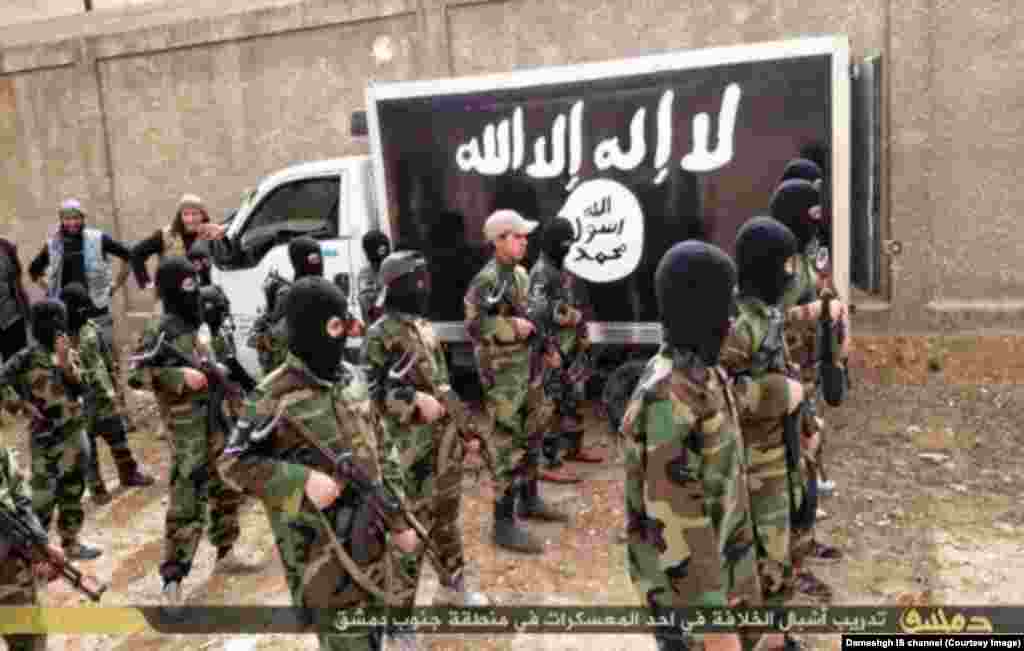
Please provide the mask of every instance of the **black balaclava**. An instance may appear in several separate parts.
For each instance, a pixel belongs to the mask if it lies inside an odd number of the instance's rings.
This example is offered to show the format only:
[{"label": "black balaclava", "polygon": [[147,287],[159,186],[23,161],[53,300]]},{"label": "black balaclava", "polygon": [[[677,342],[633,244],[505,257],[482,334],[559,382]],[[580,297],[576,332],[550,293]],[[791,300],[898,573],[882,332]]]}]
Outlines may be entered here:
[{"label": "black balaclava", "polygon": [[294,239],[289,243],[288,252],[294,272],[294,280],[309,276],[318,276],[322,277],[324,268],[321,250],[319,242],[311,237],[303,236]]},{"label": "black balaclava", "polygon": [[69,332],[76,335],[88,319],[88,315],[94,308],[92,301],[84,285],[73,281],[64,287],[61,295],[67,310],[67,323]]},{"label": "black balaclava", "polygon": [[575,240],[575,235],[571,221],[561,217],[556,217],[545,226],[542,236],[542,250],[557,268],[561,269],[568,254]]},{"label": "black balaclava", "polygon": [[723,342],[729,332],[730,324],[729,317],[737,275],[734,263],[724,251],[710,244],[696,240],[688,240],[675,245],[664,254],[655,272],[655,287],[663,329],[663,339],[680,351],[692,352],[709,367],[717,364]]},{"label": "black balaclava", "polygon": [[801,179],[791,179],[781,183],[775,192],[771,200],[771,209],[772,217],[788,227],[796,237],[799,251],[804,251],[808,244],[817,237],[821,225],[810,217],[809,210],[820,203],[820,196],[818,191],[811,182]]},{"label": "black balaclava", "polygon": [[812,161],[804,158],[799,158],[789,161],[786,165],[779,183],[791,179],[802,179],[813,183],[824,178],[820,167]]},{"label": "black balaclava", "polygon": [[285,300],[285,317],[289,350],[307,365],[316,376],[326,381],[335,381],[340,378],[342,357],[345,349],[346,331],[336,338],[327,334],[327,323],[335,316],[346,322],[349,318],[347,300],[337,286],[321,277],[309,276],[295,281]]},{"label": "black balaclava", "polygon": [[363,251],[370,265],[375,269],[379,269],[383,261],[391,253],[391,245],[387,236],[382,232],[378,230],[374,230],[366,233],[362,240]]},{"label": "black balaclava", "polygon": [[202,321],[208,325],[212,334],[216,336],[229,314],[230,308],[228,300],[221,289],[215,285],[208,285],[200,288],[199,292]]},{"label": "black balaclava", "polygon": [[786,226],[769,217],[755,217],[748,221],[740,228],[735,242],[736,260],[738,268],[740,294],[759,298],[771,307],[779,304],[787,287],[792,283],[795,274],[785,272],[785,262],[797,253],[797,244],[795,236]]},{"label": "black balaclava", "polygon": [[178,316],[197,329],[201,324],[199,304],[199,292],[197,276],[193,265],[187,258],[179,256],[173,256],[162,259],[156,273],[156,282],[157,292],[166,312]]},{"label": "black balaclava", "polygon": [[67,319],[67,312],[64,304],[56,300],[48,299],[33,304],[31,308],[31,325],[33,337],[48,351],[54,351],[56,338],[62,334],[66,334],[68,330]]},{"label": "black balaclava", "polygon": [[188,251],[187,257],[192,262],[195,267],[200,280],[201,286],[207,286],[212,283],[211,274],[211,259],[209,242],[204,240],[198,240],[193,242]]},{"label": "black balaclava", "polygon": [[386,309],[423,316],[428,312],[431,293],[431,280],[426,260],[420,252],[413,250],[405,250],[391,254],[382,262],[380,271],[381,281],[385,288],[384,305]]}]

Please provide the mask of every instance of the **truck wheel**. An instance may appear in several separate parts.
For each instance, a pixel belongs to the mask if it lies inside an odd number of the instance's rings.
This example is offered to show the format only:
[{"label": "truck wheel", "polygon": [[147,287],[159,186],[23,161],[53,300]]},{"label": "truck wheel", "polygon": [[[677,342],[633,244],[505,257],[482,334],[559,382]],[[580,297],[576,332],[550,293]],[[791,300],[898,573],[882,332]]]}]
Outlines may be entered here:
[{"label": "truck wheel", "polygon": [[627,362],[618,367],[607,380],[602,393],[602,403],[611,428],[615,432],[619,431],[630,398],[635,387],[642,375],[647,365],[647,360],[641,359],[636,359]]}]

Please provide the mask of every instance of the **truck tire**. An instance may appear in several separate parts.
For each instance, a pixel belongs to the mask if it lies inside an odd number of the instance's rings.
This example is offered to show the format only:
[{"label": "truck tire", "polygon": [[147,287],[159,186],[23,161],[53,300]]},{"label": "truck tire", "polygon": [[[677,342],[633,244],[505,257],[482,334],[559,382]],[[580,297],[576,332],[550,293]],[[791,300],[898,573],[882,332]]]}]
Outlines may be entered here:
[{"label": "truck tire", "polygon": [[602,394],[602,402],[609,424],[614,432],[619,432],[624,415],[630,398],[647,365],[647,359],[633,359],[622,364],[612,373],[605,384]]}]

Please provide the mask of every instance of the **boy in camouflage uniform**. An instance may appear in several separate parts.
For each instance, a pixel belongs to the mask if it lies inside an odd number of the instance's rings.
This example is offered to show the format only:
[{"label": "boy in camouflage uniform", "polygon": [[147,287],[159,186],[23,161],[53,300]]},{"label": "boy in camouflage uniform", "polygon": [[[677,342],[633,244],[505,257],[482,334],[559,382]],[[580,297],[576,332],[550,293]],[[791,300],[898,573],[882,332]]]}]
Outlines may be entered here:
[{"label": "boy in camouflage uniform", "polygon": [[559,360],[554,351],[533,352],[528,341],[536,333],[536,325],[528,319],[529,276],[518,263],[525,256],[527,237],[538,225],[511,210],[498,210],[489,217],[484,226],[485,237],[495,245],[495,256],[474,278],[464,299],[467,334],[473,343],[480,381],[485,393],[485,406],[496,449],[497,497],[495,505],[493,539],[497,545],[521,552],[542,553],[543,545],[516,524],[516,516],[566,522],[570,517],[544,503],[539,494],[538,473],[544,434],[553,416],[554,407],[543,391],[541,364],[553,368]]},{"label": "boy in camouflage uniform", "polygon": [[[285,313],[289,350],[285,363],[264,379],[247,401],[224,455],[218,461],[218,467],[230,485],[262,500],[273,530],[294,606],[314,608],[352,608],[401,604],[405,600],[391,594],[385,531],[390,530],[393,542],[404,552],[414,551],[417,538],[398,510],[386,509],[384,519],[366,518],[370,502],[387,503],[379,491],[378,432],[365,379],[359,368],[342,361],[350,321],[345,298],[337,287],[322,278],[306,278],[296,282],[287,299]],[[319,635],[320,649],[335,651],[367,651],[381,648],[382,630],[369,635]],[[337,472],[337,456],[350,453],[354,462],[375,482],[373,491],[361,491],[356,484],[341,479]]]},{"label": "boy in camouflage uniform", "polygon": [[[761,591],[755,564],[755,538],[750,516],[746,480],[744,442],[738,422],[739,405],[723,370],[717,365],[722,342],[729,329],[729,307],[736,271],[728,255],[707,243],[691,240],[674,245],[663,257],[656,270],[655,283],[663,328],[664,343],[648,364],[630,399],[621,429],[627,442],[626,499],[628,541],[628,569],[636,591],[655,616],[666,609],[692,607],[760,606]],[[740,635],[728,634],[686,636],[678,628],[658,631],[655,636],[660,651],[740,650]]]},{"label": "boy in camouflage uniform", "polygon": [[[0,531],[0,608],[7,606],[37,606],[37,595],[36,578],[48,581],[56,579],[59,575],[55,567],[46,563],[38,563],[32,566],[14,554],[9,542],[4,537],[4,532]],[[0,447],[0,504],[9,509],[28,527],[40,532],[44,531],[32,510],[32,500],[24,480],[18,468],[12,450]],[[47,651],[46,634],[8,634],[3,636],[9,651]],[[47,549],[54,559],[61,560],[63,555],[60,549],[52,545]]]},{"label": "boy in camouflage uniform", "polygon": [[[802,422],[802,452],[797,472],[795,496],[801,504],[806,500],[808,517],[794,528],[792,539],[794,568],[797,572],[797,586],[800,591],[826,598],[831,596],[830,588],[810,572],[802,570],[805,561],[838,562],[843,557],[840,549],[818,542],[813,534],[816,517],[821,444],[824,422],[818,416],[818,394],[817,325],[822,305],[818,297],[821,290],[835,291],[828,276],[828,250],[818,244],[821,215],[820,194],[814,183],[801,178],[792,178],[781,183],[772,197],[771,205],[772,215],[792,231],[797,242],[794,279],[783,296],[782,306],[787,318],[786,341],[794,363],[799,367],[800,377],[809,398],[809,410]],[[848,318],[845,306],[836,299],[830,305],[835,325],[848,333]],[[848,336],[840,348],[840,356],[845,360],[849,345]]]},{"label": "boy in camouflage uniform", "polygon": [[390,254],[390,240],[380,231],[374,230],[365,234],[362,241],[362,245],[368,264],[359,271],[357,279],[357,295],[363,319],[368,327],[374,323],[381,315],[383,311],[377,303],[383,286],[379,278],[382,261]]},{"label": "boy in camouflage uniform", "polygon": [[590,463],[602,463],[603,456],[592,450],[583,448],[584,424],[580,404],[584,398],[583,390],[586,378],[592,370],[589,356],[590,342],[586,325],[589,308],[584,282],[564,267],[564,262],[575,239],[572,223],[563,218],[555,218],[544,226],[541,255],[530,272],[529,318],[541,327],[544,336],[554,343],[560,357],[559,367],[546,369],[544,373],[544,390],[555,406],[556,414],[551,432],[545,437],[544,449],[549,467],[540,471],[540,478],[548,481],[570,483],[579,481],[579,477],[570,471],[561,469],[560,449],[567,448],[566,460]]},{"label": "boy in camouflage uniform", "polygon": [[[371,395],[381,415],[383,433],[381,454],[385,476],[401,489],[416,517],[426,528],[443,556],[439,575],[452,577],[451,581],[444,581],[434,604],[487,605],[485,596],[465,590],[463,545],[458,521],[461,507],[464,446],[472,444],[461,437],[471,433],[458,431],[458,424],[444,408],[448,401],[459,401],[456,407],[466,412],[451,387],[444,349],[425,317],[430,298],[431,286],[425,258],[416,251],[404,251],[387,256],[380,268],[384,313],[368,331],[364,347],[364,361],[371,379]],[[408,606],[413,606],[423,553],[404,557],[405,574],[412,578]],[[394,377],[391,372],[400,373],[406,365],[409,371],[402,377]]]},{"label": "boy in camouflage uniform", "polygon": [[91,310],[91,301],[84,286],[79,283],[72,283],[64,287],[63,296],[68,312],[69,333],[74,346],[79,350],[86,392],[87,430],[91,446],[90,463],[86,478],[93,500],[103,505],[112,500],[101,473],[97,440],[100,435],[110,447],[122,487],[139,487],[152,485],[155,479],[141,472],[128,444],[126,423],[117,401],[117,386],[112,372],[113,366],[111,352],[102,336],[98,325],[86,316]]},{"label": "boy in camouflage uniform", "polygon": [[789,229],[771,218],[759,217],[747,221],[738,233],[735,246],[739,272],[739,281],[735,321],[721,353],[721,365],[734,378],[745,401],[740,420],[747,449],[751,510],[758,543],[758,566],[766,603],[782,604],[793,595],[794,577],[791,549],[792,527],[806,518],[793,502],[795,474],[790,462],[798,453],[799,442],[786,439],[786,433],[797,426],[790,422],[803,397],[803,388],[792,376],[784,339],[784,317],[780,307],[782,295],[792,278],[796,241]]},{"label": "boy in camouflage uniform", "polygon": [[98,557],[102,552],[78,540],[84,524],[84,512],[81,502],[85,490],[84,473],[86,462],[82,457],[88,449],[83,429],[82,398],[85,389],[78,355],[67,335],[67,314],[63,303],[53,300],[45,300],[31,305],[32,333],[36,343],[21,350],[0,368],[0,386],[10,386],[19,399],[28,405],[31,412],[30,441],[32,460],[31,484],[33,508],[44,530],[48,530],[54,510],[59,509],[57,527],[66,556],[71,559],[90,560]]},{"label": "boy in camouflage uniform", "polygon": [[186,356],[205,352],[198,341],[197,333],[200,323],[200,310],[196,275],[193,265],[184,257],[174,256],[162,259],[157,269],[156,284],[163,307],[161,318],[147,324],[136,351],[140,356],[155,352],[155,356],[145,361],[136,359],[128,383],[135,388],[152,390],[170,418],[165,425],[172,439],[172,466],[170,480],[170,496],[166,520],[164,559],[160,566],[164,600],[172,606],[182,601],[181,583],[189,573],[204,528],[208,501],[211,507],[209,541],[217,548],[217,568],[221,569],[238,564],[231,551],[239,536],[239,509],[243,496],[225,485],[213,464],[224,448],[226,432],[219,431],[220,419],[210,417],[208,378],[196,368],[171,366],[160,358],[159,345],[170,345]]},{"label": "boy in camouflage uniform", "polygon": [[288,250],[294,276],[291,283],[277,276],[277,283],[269,276],[265,288],[268,300],[268,307],[254,322],[247,344],[258,351],[260,365],[264,374],[269,373],[283,363],[288,353],[287,339],[284,324],[284,304],[294,282],[306,276],[323,277],[323,264],[320,246],[315,239],[303,236],[293,239],[289,244]]}]

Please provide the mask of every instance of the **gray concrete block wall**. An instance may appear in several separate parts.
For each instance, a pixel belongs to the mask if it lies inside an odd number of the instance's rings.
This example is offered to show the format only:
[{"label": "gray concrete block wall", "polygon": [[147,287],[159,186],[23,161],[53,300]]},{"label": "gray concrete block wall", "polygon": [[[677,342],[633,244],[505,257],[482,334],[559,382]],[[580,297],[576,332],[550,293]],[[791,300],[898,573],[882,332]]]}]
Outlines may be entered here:
[{"label": "gray concrete block wall", "polygon": [[[348,137],[349,114],[362,107],[368,81],[441,77],[826,34],[848,34],[853,58],[881,51],[884,64],[884,238],[902,243],[902,254],[885,258],[885,295],[862,301],[859,330],[916,332],[983,327],[1016,328],[1016,317],[1024,307],[1024,277],[1017,264],[1024,252],[1024,234],[1016,227],[1024,196],[1016,177],[1024,90],[1018,89],[1024,43],[1016,37],[1024,18],[1008,0],[940,4],[930,0],[775,0],[683,3],[653,0],[228,0],[222,2],[95,0],[92,14],[68,15],[63,0],[15,0],[0,16],[0,66],[0,222],[26,255],[38,249],[61,197],[82,197],[103,227],[128,240],[140,239],[168,221],[182,192],[203,195],[216,217],[237,205],[242,191],[273,170],[301,161],[366,152],[366,143]],[[151,309],[153,299],[131,288],[124,307],[134,313]],[[53,20],[17,24],[30,9]]]}]

